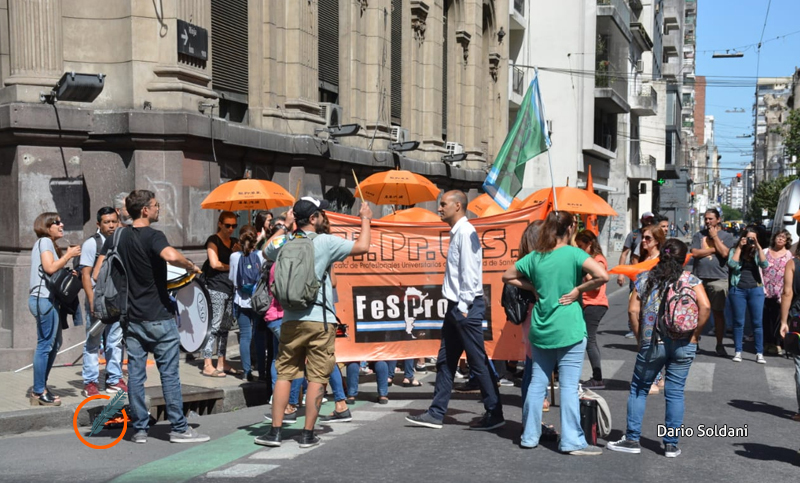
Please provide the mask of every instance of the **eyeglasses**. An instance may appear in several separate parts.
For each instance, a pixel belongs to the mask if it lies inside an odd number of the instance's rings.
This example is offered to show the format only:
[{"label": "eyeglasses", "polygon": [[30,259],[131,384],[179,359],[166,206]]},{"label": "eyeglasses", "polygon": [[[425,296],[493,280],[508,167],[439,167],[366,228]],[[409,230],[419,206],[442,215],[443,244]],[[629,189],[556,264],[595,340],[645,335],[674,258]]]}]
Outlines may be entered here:
[{"label": "eyeglasses", "polygon": [[146,206],[146,208],[151,209],[160,209],[160,204],[161,203],[157,202],[152,206]]},{"label": "eyeglasses", "polygon": [[233,229],[237,228],[238,224],[231,224],[223,223],[224,226],[229,229]]},{"label": "eyeglasses", "polygon": [[646,241],[653,241],[653,237],[648,235],[647,235],[643,237],[643,240]]},{"label": "eyeglasses", "polygon": [[62,220],[58,219],[60,220],[56,220],[51,224],[56,225],[62,225],[64,224]]}]

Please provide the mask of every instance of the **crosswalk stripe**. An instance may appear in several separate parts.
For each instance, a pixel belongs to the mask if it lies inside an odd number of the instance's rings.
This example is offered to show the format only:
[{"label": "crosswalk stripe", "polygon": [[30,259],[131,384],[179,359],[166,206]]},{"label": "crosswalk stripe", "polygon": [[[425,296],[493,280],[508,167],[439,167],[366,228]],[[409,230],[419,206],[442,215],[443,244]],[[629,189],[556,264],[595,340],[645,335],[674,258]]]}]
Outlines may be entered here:
[{"label": "crosswalk stripe", "polygon": [[361,427],[361,424],[356,424],[352,423],[337,423],[330,426],[332,431],[324,433],[320,433],[322,438],[329,438],[339,436],[350,432]]},{"label": "crosswalk stripe", "polygon": [[771,394],[782,397],[795,398],[796,392],[794,377],[794,368],[770,367],[765,367],[766,377],[770,390]]},{"label": "crosswalk stripe", "polygon": [[360,410],[352,412],[352,416],[354,421],[374,421],[383,417],[388,413],[381,411],[366,411],[366,406]]},{"label": "crosswalk stripe", "polygon": [[686,391],[703,392],[713,392],[713,380],[716,363],[697,362],[693,362],[687,377],[685,388]]},{"label": "crosswalk stripe", "polygon": [[[601,366],[604,379],[613,379],[614,377],[620,370],[626,361],[624,360],[611,360],[601,359]],[[582,370],[581,380],[587,380],[592,378],[592,369],[588,359],[585,359]],[[629,374],[626,379],[630,379]]]},{"label": "crosswalk stripe", "polygon": [[234,477],[247,478],[256,477],[279,467],[279,465],[263,464],[238,464],[223,470],[207,472],[205,477],[214,478],[229,478]]},{"label": "crosswalk stripe", "polygon": [[258,460],[293,459],[301,455],[306,454],[313,450],[322,446],[325,444],[323,439],[319,445],[305,449],[301,449],[294,441],[288,440],[284,440],[283,445],[279,447],[259,451],[249,456],[250,459]]}]

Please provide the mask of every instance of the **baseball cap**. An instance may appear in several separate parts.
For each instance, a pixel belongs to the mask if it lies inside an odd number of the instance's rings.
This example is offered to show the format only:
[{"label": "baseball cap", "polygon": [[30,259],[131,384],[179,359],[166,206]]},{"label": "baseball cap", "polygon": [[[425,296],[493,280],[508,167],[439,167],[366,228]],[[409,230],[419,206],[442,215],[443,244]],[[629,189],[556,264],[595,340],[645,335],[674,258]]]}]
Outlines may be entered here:
[{"label": "baseball cap", "polygon": [[653,213],[648,211],[648,212],[643,213],[641,217],[641,220],[644,220],[650,218],[654,218],[654,214]]},{"label": "baseball cap", "polygon": [[308,219],[315,213],[319,211],[328,209],[330,205],[328,201],[324,200],[318,200],[310,196],[306,196],[299,199],[294,205],[293,210],[296,219]]}]

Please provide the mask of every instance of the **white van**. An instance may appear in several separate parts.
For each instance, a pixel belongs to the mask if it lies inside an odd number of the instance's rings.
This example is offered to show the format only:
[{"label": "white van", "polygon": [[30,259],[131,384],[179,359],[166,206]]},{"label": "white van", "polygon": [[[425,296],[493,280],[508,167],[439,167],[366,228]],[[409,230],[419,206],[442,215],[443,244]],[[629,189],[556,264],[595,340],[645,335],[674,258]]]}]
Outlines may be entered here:
[{"label": "white van", "polygon": [[791,234],[795,244],[800,238],[800,224],[792,217],[800,208],[800,180],[795,180],[786,186],[781,192],[772,226],[772,232],[773,234],[784,229],[788,230]]}]

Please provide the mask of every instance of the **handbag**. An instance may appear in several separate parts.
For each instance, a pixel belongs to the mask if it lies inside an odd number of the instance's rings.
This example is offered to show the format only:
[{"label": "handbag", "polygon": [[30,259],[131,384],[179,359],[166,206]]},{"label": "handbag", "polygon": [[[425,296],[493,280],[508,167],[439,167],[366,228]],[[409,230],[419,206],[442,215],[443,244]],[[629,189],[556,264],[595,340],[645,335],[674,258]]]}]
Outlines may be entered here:
[{"label": "handbag", "polygon": [[508,284],[504,284],[501,300],[506,316],[507,320],[516,325],[520,325],[526,320],[528,312],[529,305],[536,302],[536,298],[532,292]]},{"label": "handbag", "polygon": [[234,314],[233,305],[233,297],[229,297],[225,305],[223,312],[222,319],[220,323],[220,332],[226,332],[238,329],[238,321]]},{"label": "handbag", "polygon": [[800,355],[800,316],[789,316],[788,325],[789,330],[784,338],[784,348],[788,354],[789,353],[796,355]]},{"label": "handbag", "polygon": [[48,289],[56,298],[60,302],[65,305],[72,305],[75,301],[82,286],[81,279],[75,274],[73,269],[65,267],[50,275],[46,274],[40,265],[40,272],[45,280],[45,284]]}]

